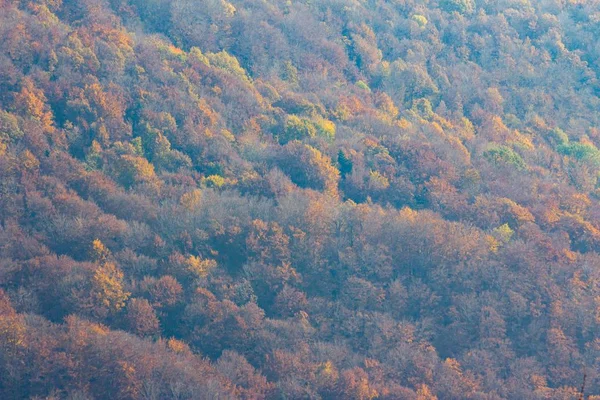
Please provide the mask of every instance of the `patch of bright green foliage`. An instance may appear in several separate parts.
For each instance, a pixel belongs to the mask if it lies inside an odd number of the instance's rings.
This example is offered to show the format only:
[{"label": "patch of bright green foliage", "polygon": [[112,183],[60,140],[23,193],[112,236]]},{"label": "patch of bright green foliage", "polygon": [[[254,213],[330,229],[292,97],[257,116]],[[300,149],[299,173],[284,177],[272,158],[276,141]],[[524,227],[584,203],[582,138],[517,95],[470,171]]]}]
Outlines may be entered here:
[{"label": "patch of bright green foliage", "polygon": [[557,150],[560,154],[569,156],[574,158],[579,161],[587,161],[591,162],[595,165],[600,165],[600,152],[595,146],[591,144],[581,143],[568,143],[557,146]]},{"label": "patch of bright green foliage", "polygon": [[475,7],[474,0],[440,0],[440,6],[444,11],[451,12],[455,11],[462,14],[470,14],[474,11]]},{"label": "patch of bright green foliage", "polygon": [[568,144],[569,140],[569,139],[566,133],[561,129],[557,127],[556,127],[549,132],[548,136],[551,142],[560,146]]},{"label": "patch of bright green foliage", "polygon": [[371,90],[368,85],[367,83],[362,80],[358,80],[360,81],[356,82],[356,86],[366,91],[370,92]]},{"label": "patch of bright green foliage", "polygon": [[493,162],[497,164],[504,164],[511,165],[515,167],[520,170],[526,169],[526,164],[520,155],[510,148],[506,146],[502,145],[498,145],[491,148],[485,151],[483,155],[487,160]]},{"label": "patch of bright green foliage", "polygon": [[419,116],[424,119],[429,119],[433,117],[434,113],[431,102],[428,99],[422,98],[413,101],[413,105],[411,110]]},{"label": "patch of bright green foliage", "polygon": [[207,57],[211,65],[217,67],[243,79],[244,80],[249,81],[249,77],[247,76],[246,72],[237,59],[237,58],[231,55],[224,50],[217,53],[208,53]]},{"label": "patch of bright green foliage", "polygon": [[319,136],[329,140],[333,140],[335,136],[335,124],[328,120],[320,118],[314,121],[306,118],[302,118],[292,115],[287,118],[283,134],[280,135],[279,140],[282,143],[286,143],[295,140],[302,140]]}]

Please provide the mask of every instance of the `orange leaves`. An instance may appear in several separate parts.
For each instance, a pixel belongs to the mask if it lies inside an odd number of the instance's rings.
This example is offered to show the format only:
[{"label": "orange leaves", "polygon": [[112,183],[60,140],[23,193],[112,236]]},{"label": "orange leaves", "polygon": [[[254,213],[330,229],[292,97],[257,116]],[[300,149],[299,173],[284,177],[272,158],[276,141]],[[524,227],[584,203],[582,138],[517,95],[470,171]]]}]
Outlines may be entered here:
[{"label": "orange leaves", "polygon": [[171,276],[165,275],[158,279],[146,277],[141,284],[142,289],[146,292],[151,301],[152,307],[163,308],[167,308],[175,306],[181,299],[183,293],[183,289],[180,283],[176,279]]},{"label": "orange leaves", "polygon": [[384,115],[386,117],[392,120],[396,119],[399,114],[399,110],[396,106],[393,101],[387,93],[383,92],[378,92],[375,97],[375,104],[378,108]]},{"label": "orange leaves", "polygon": [[90,252],[91,257],[98,265],[93,274],[91,281],[91,291],[90,291],[92,312],[101,317],[117,312],[123,308],[130,294],[124,290],[123,282],[124,276],[123,272],[111,261],[112,258],[111,253],[99,239],[93,241]]},{"label": "orange leaves", "polygon": [[188,345],[181,341],[173,338],[166,340],[167,346],[167,348],[175,353],[180,354],[189,354],[192,352],[191,351]]},{"label": "orange leaves", "polygon": [[467,197],[458,191],[455,186],[443,179],[433,177],[424,185],[427,190],[427,197],[430,202],[433,209],[447,215],[460,215],[464,214],[467,208]]},{"label": "orange leaves", "polygon": [[122,118],[123,114],[123,101],[117,93],[119,87],[109,85],[107,91],[100,83],[96,82],[91,84],[86,85],[80,95],[80,98],[83,103],[88,105],[93,113],[97,114],[98,118]]},{"label": "orange leaves", "polygon": [[284,146],[280,158],[280,168],[289,175],[292,181],[302,187],[309,187],[317,190],[321,190],[330,195],[337,196],[338,192],[337,187],[340,175],[339,170],[332,165],[331,159],[315,148],[297,141],[293,141]]},{"label": "orange leaves", "polygon": [[354,96],[352,97],[345,97],[340,99],[335,109],[332,113],[337,120],[345,121],[355,117],[359,114],[365,112],[366,108],[362,101],[358,97]]},{"label": "orange leaves", "polygon": [[[179,0],[0,1],[0,90],[0,165],[0,287],[0,362],[0,397],[14,397],[15,388],[24,388],[23,397],[51,397],[54,387],[63,398],[308,398],[391,399],[568,397],[570,385],[583,359],[593,363],[600,313],[598,282],[600,227],[598,175],[589,151],[600,137],[593,74],[594,24],[593,4],[578,11],[573,29],[559,29],[571,14],[560,4],[503,9],[507,2],[494,2],[472,16],[440,12],[438,2],[387,1],[259,1]],[[104,322],[106,326],[82,321],[80,317]]]},{"label": "orange leaves", "polygon": [[100,263],[104,263],[108,261],[111,256],[110,250],[99,240],[95,239],[92,244],[92,249],[91,247],[90,255],[93,261]]},{"label": "orange leaves", "polygon": [[478,225],[487,227],[496,226],[503,224],[508,224],[513,227],[519,227],[526,223],[535,222],[535,217],[528,209],[507,198],[491,198],[482,196],[478,196],[472,206],[473,218]]},{"label": "orange leaves", "polygon": [[522,133],[515,129],[511,129],[507,127],[501,117],[497,115],[493,115],[485,119],[481,132],[491,141],[499,143],[514,144],[526,150],[534,150],[535,148],[530,137]]},{"label": "orange leaves", "polygon": [[261,220],[254,220],[252,223],[252,229],[246,240],[246,245],[248,249],[258,261],[275,265],[280,265],[286,263],[290,259],[289,238],[284,232],[282,228],[276,223],[268,223]]},{"label": "orange leaves", "polygon": [[21,164],[24,170],[30,172],[35,172],[39,167],[40,163],[38,159],[28,150],[26,148],[21,155]]},{"label": "orange leaves", "polygon": [[132,46],[133,48],[134,43],[131,34],[122,29],[116,29],[105,25],[99,24],[92,24],[89,28],[93,33],[93,35],[97,37],[101,37],[109,43],[117,45],[120,48],[127,51],[133,51]]},{"label": "orange leaves", "polygon": [[130,331],[141,336],[149,336],[157,334],[159,331],[159,321],[153,308],[146,299],[132,299],[127,306],[126,322]]},{"label": "orange leaves", "polygon": [[35,87],[33,81],[25,78],[20,92],[15,95],[15,105],[18,111],[29,117],[39,121],[44,129],[44,130],[49,131],[53,129],[53,116],[46,104],[47,100],[43,91]]},{"label": "orange leaves", "polygon": [[340,378],[339,385],[340,394],[344,398],[360,400],[370,400],[376,398],[379,394],[370,384],[368,376],[363,369],[357,367],[351,370],[347,370],[342,373]]},{"label": "orange leaves", "polygon": [[199,189],[195,189],[182,195],[180,199],[180,204],[184,207],[190,212],[195,212],[201,204],[202,198],[202,191]]},{"label": "orange leaves", "polygon": [[430,388],[426,385],[424,384],[420,384],[417,390],[417,395],[416,399],[419,400],[436,400],[439,398],[432,393]]},{"label": "orange leaves", "polygon": [[124,290],[123,283],[123,272],[112,263],[103,263],[95,271],[92,280],[92,288],[91,295],[97,306],[101,307],[95,311],[103,314],[106,310],[110,313],[116,312],[123,308],[130,294]]},{"label": "orange leaves", "polygon": [[212,127],[216,124],[218,120],[218,116],[206,101],[205,99],[199,99],[197,103],[197,110],[200,112],[199,117],[202,124],[208,127]]},{"label": "orange leaves", "polygon": [[12,306],[8,297],[2,289],[0,289],[0,350],[9,351],[14,351],[25,346],[26,338],[26,330],[24,322],[20,316],[18,316]]},{"label": "orange leaves", "polygon": [[10,354],[18,351],[26,346],[26,329],[25,322],[22,316],[18,315],[0,315],[0,351]]},{"label": "orange leaves", "polygon": [[9,298],[6,294],[3,289],[0,289],[0,316],[14,316],[16,313],[11,303]]},{"label": "orange leaves", "polygon": [[[124,121],[125,103],[122,88],[113,84],[103,85],[95,78],[91,77],[86,85],[82,87],[71,87],[67,96],[65,113],[67,118],[78,126],[79,131],[83,128],[84,132],[93,132],[94,137],[104,145],[109,145],[111,141],[123,140],[131,135],[131,127]],[[72,142],[82,138],[73,137]]]},{"label": "orange leaves", "polygon": [[211,271],[217,267],[216,261],[211,259],[203,259],[199,257],[195,256],[189,256],[186,261],[187,270],[191,273],[196,277],[201,278],[205,278]]},{"label": "orange leaves", "polygon": [[126,154],[119,158],[115,173],[116,173],[121,183],[126,187],[130,187],[136,184],[148,183],[153,186],[157,187],[161,184],[155,173],[154,166],[143,157]]}]

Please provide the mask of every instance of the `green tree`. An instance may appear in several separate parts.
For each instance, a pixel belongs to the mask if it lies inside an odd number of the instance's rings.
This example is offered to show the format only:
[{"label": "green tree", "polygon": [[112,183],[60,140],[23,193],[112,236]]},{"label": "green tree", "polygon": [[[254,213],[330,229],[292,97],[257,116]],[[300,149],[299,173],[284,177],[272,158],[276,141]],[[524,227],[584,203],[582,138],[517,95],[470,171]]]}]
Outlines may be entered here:
[{"label": "green tree", "polygon": [[444,11],[451,12],[458,12],[462,14],[471,14],[475,9],[475,4],[474,0],[440,0],[440,6]]},{"label": "green tree", "polygon": [[488,160],[497,164],[501,164],[510,165],[515,167],[520,170],[526,169],[526,163],[520,155],[510,148],[506,146],[502,145],[498,145],[490,148],[483,153],[484,158]]},{"label": "green tree", "polygon": [[303,140],[315,137],[317,133],[317,130],[313,123],[309,120],[295,116],[296,115],[290,115],[287,119],[285,125],[283,133],[279,137],[280,143],[284,144],[290,142],[294,140]]}]

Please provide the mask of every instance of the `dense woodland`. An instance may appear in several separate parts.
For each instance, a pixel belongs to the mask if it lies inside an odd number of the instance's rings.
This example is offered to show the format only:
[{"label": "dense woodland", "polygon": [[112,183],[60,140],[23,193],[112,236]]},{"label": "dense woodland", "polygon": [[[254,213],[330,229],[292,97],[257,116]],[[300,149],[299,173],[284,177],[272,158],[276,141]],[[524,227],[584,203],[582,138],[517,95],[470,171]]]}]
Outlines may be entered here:
[{"label": "dense woodland", "polygon": [[0,399],[441,399],[578,399],[585,374],[585,399],[600,397],[600,0],[0,0]]}]

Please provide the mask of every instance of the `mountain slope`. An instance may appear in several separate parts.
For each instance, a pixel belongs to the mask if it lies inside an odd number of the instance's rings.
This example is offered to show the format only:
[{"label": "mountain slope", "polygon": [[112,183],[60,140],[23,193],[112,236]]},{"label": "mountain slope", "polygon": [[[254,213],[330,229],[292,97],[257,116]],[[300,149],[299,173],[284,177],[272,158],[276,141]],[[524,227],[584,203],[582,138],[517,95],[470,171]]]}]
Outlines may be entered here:
[{"label": "mountain slope", "polygon": [[593,1],[506,1],[466,0],[414,1],[37,0],[0,0],[0,398],[139,399],[187,398],[576,399],[587,370],[585,393],[600,396],[600,206],[599,52],[597,44],[600,3]]}]

